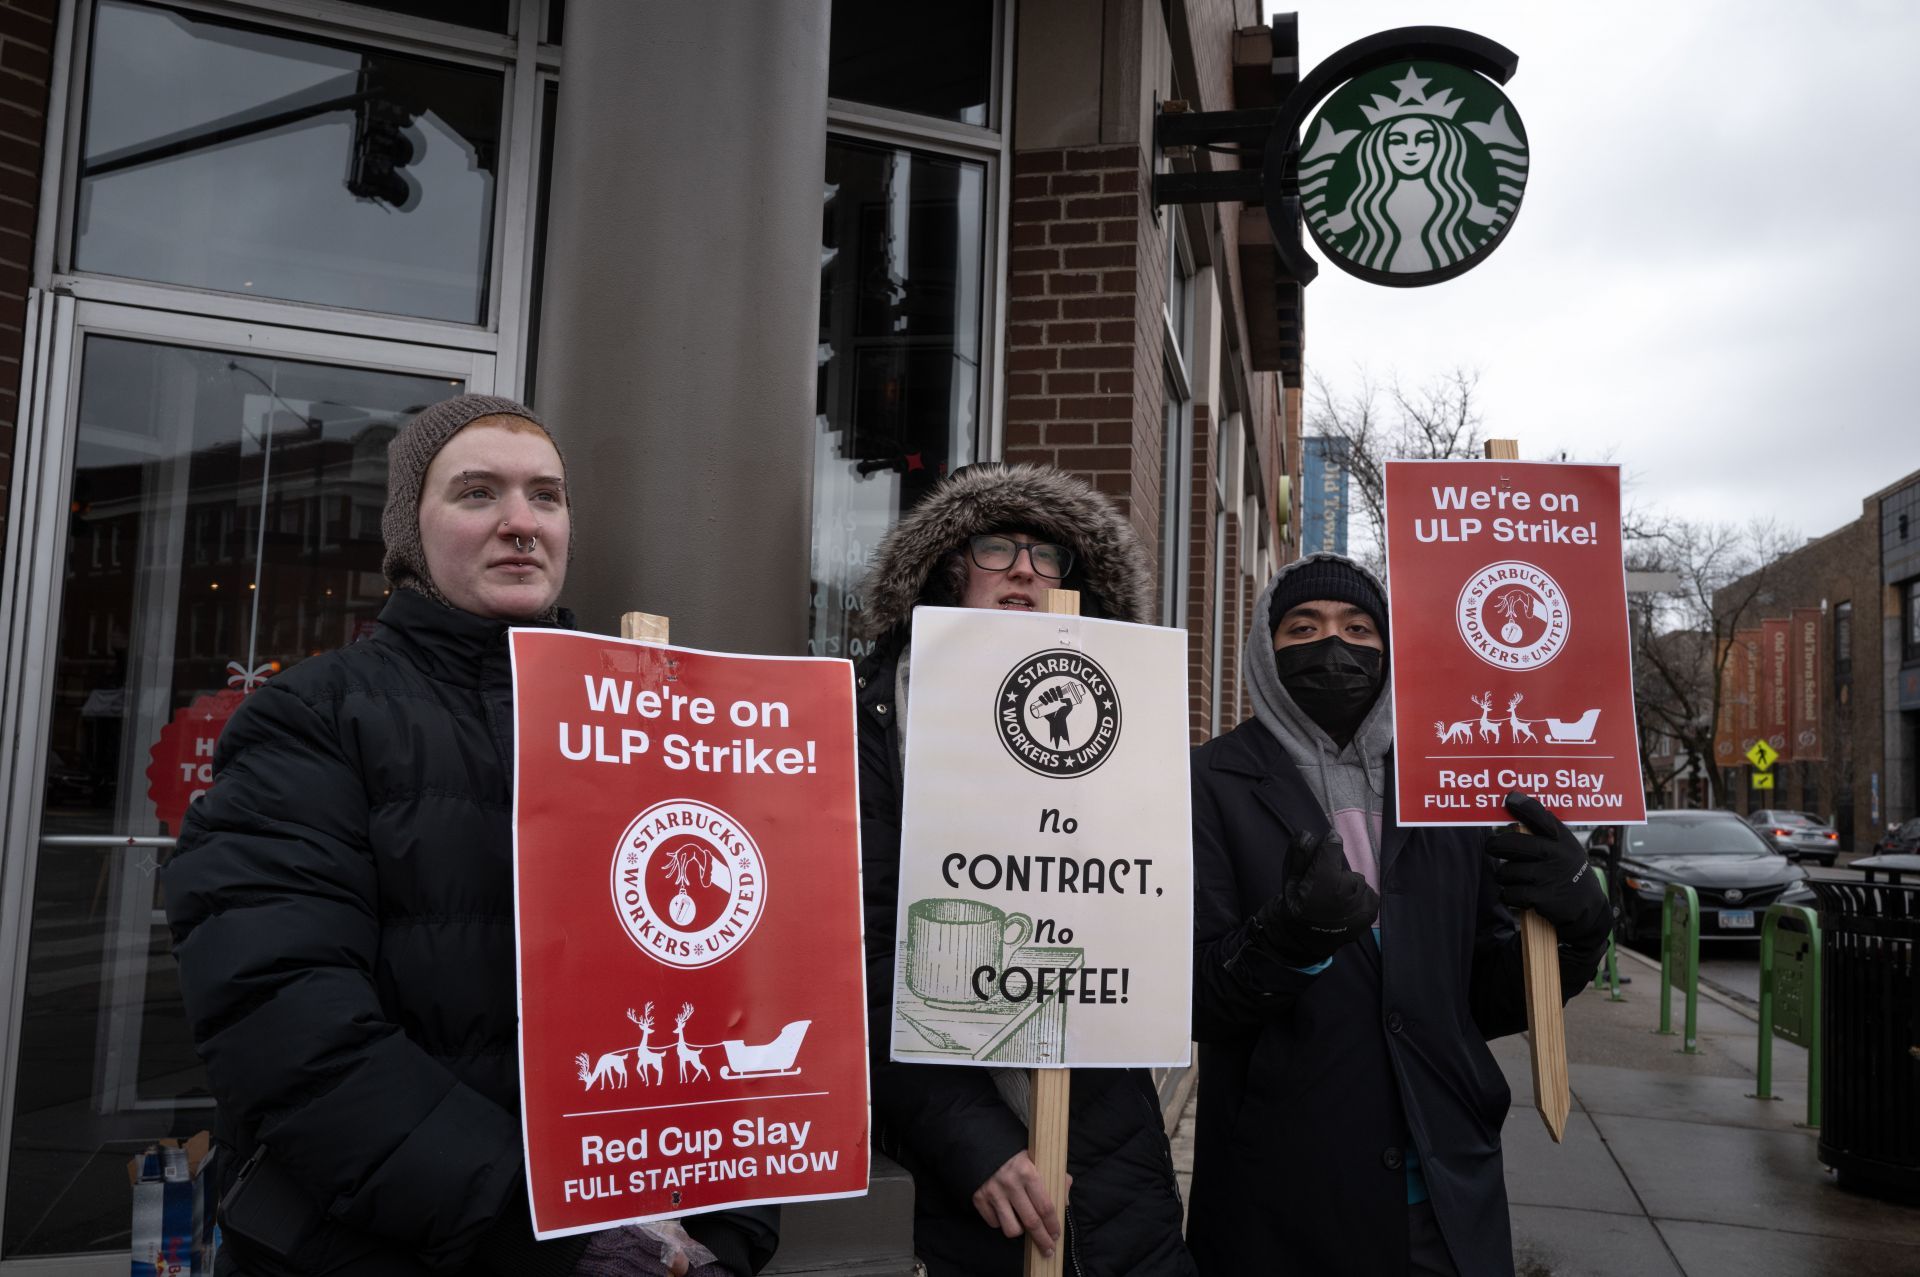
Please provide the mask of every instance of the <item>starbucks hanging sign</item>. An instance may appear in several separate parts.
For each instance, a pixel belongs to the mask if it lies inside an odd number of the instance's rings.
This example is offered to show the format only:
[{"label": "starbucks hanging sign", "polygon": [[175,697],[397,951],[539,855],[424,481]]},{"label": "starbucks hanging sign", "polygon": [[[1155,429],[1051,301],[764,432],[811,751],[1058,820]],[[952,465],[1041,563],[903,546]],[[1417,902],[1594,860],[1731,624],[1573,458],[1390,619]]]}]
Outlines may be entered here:
[{"label": "starbucks hanging sign", "polygon": [[1517,213],[1525,187],[1529,156],[1525,131],[1517,111],[1493,81],[1466,69],[1433,60],[1400,61],[1354,77],[1330,95],[1305,130],[1298,159],[1298,188],[1302,218],[1316,243],[1338,266],[1370,282],[1395,286],[1421,286],[1452,278],[1480,263],[1501,241]]}]

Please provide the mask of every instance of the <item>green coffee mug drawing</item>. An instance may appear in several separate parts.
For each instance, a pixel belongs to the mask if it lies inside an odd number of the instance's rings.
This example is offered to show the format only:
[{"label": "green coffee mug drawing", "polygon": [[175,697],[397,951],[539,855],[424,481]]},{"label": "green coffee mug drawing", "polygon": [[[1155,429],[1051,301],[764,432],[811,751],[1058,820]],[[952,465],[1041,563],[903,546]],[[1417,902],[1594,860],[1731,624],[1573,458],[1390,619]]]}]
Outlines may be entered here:
[{"label": "green coffee mug drawing", "polygon": [[950,898],[932,898],[915,901],[908,909],[905,979],[910,992],[928,1003],[955,1006],[977,1006],[980,1002],[973,989],[973,974],[982,966],[1001,968],[1006,951],[1020,946],[1032,933],[1032,922],[1026,914],[1009,914],[985,902]]}]

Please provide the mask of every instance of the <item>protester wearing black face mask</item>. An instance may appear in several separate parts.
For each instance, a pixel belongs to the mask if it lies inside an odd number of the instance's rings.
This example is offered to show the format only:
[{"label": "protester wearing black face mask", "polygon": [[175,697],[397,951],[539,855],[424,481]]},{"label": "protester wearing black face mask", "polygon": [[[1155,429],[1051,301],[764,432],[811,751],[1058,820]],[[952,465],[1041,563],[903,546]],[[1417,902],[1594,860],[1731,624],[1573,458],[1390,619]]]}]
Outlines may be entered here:
[{"label": "protester wearing black face mask", "polygon": [[1531,797],[1510,795],[1507,809],[1522,825],[1490,837],[1489,830],[1400,826],[1393,811],[1386,599],[1375,577],[1342,556],[1318,554],[1282,569],[1259,600],[1242,665],[1256,716],[1193,753],[1195,940],[1194,1037],[1200,1045],[1199,1108],[1187,1241],[1204,1275],[1272,1271],[1342,1274],[1512,1274],[1513,1264],[1499,1138],[1510,1095],[1485,1040],[1525,1028],[1520,948],[1510,908],[1536,908],[1560,929],[1563,991],[1576,992],[1590,979],[1607,942],[1607,906],[1573,837]]}]

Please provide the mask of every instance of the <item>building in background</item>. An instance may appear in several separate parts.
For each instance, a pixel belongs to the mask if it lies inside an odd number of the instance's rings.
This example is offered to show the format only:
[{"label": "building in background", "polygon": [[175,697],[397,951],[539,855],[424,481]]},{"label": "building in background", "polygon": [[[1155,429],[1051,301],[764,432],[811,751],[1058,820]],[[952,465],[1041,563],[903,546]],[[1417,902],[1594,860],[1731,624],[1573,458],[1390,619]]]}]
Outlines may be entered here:
[{"label": "building in background", "polygon": [[[769,588],[730,605],[773,618],[786,649],[858,657],[859,582],[883,531],[946,472],[979,459],[1038,460],[1084,475],[1120,503],[1159,562],[1162,620],[1190,632],[1195,741],[1242,719],[1238,653],[1261,581],[1295,553],[1286,497],[1299,486],[1300,287],[1283,276],[1258,207],[1152,204],[1155,172],[1233,162],[1219,155],[1164,157],[1152,143],[1158,103],[1210,110],[1270,105],[1285,76],[1255,0],[1110,0],[1097,4],[784,0],[778,9],[649,5],[642,33],[624,6],[540,0],[176,0],[8,0],[0,6],[0,445],[6,555],[0,587],[0,727],[8,738],[0,899],[0,1274],[71,1254],[73,1274],[125,1270],[128,1152],[209,1125],[210,1103],[180,1005],[152,874],[176,830],[159,817],[156,745],[188,705],[367,634],[385,599],[379,530],[387,438],[412,410],[463,389],[521,396],[548,410],[589,380],[618,389],[632,353],[663,351],[715,324],[742,332],[742,366],[684,368],[685,379],[733,385],[770,346],[816,370],[806,391],[771,405],[763,449],[707,446],[725,423],[649,411],[643,385],[624,411],[555,415],[569,454],[599,494],[744,482],[763,469],[799,502],[792,523],[721,505],[679,539],[618,544],[656,582],[729,579],[773,538],[811,547]],[[570,75],[590,94],[682,76],[708,95],[649,125],[668,144],[710,107],[746,102],[761,120],[824,119],[802,197],[763,207],[700,206],[698,193],[661,184],[587,246],[564,217],[614,174],[593,160],[597,110],[569,104]],[[714,313],[706,289],[636,289],[611,323],[577,282],[597,251],[659,266],[753,245],[714,229],[733,216],[802,240],[803,289],[769,277],[766,313],[806,316],[769,332],[758,314]],[[752,650],[769,631],[748,631],[695,597],[676,608],[675,632]],[[760,29],[811,16],[831,26],[815,61]],[[636,604],[582,574],[567,600],[592,619]],[[540,341],[586,326],[613,344],[583,367],[579,344]],[[605,498],[584,512],[597,546],[620,533]],[[778,80],[742,70],[771,41],[786,60]],[[725,138],[697,159],[715,174],[739,175]]]},{"label": "building in background", "polygon": [[1741,624],[1760,634],[1766,621],[1790,622],[1796,612],[1818,618],[1820,651],[1814,690],[1821,702],[1819,758],[1787,757],[1773,768],[1775,790],[1753,791],[1750,766],[1727,766],[1728,789],[1741,813],[1768,808],[1803,810],[1834,821],[1844,846],[1867,851],[1888,826],[1920,814],[1920,471],[1863,499],[1861,517],[1760,569],[1759,593],[1753,593],[1754,576],[1729,584],[1715,599],[1754,597]]}]

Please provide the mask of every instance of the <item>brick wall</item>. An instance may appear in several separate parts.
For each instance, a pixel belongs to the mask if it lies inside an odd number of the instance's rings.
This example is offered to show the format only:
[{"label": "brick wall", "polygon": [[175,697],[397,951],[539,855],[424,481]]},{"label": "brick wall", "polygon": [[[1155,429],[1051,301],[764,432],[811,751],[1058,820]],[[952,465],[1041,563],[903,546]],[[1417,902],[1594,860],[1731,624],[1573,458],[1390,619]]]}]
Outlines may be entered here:
[{"label": "brick wall", "polygon": [[30,285],[54,29],[58,8],[56,0],[0,0],[0,536],[4,536],[8,490],[12,472],[27,293]]},{"label": "brick wall", "polygon": [[1189,647],[1189,719],[1192,744],[1204,743],[1211,735],[1214,628],[1214,561],[1221,548],[1216,546],[1214,531],[1218,506],[1211,477],[1219,444],[1219,427],[1208,405],[1196,403],[1193,409],[1192,460],[1188,476],[1190,506],[1187,598],[1181,623],[1187,628]]},{"label": "brick wall", "polygon": [[1136,145],[1026,151],[1015,155],[1010,230],[1005,460],[1039,462],[1081,475],[1115,501],[1149,548],[1159,546],[1164,365],[1159,338],[1164,300],[1165,250],[1147,193],[1145,160]]},{"label": "brick wall", "polygon": [[1238,712],[1240,680],[1239,654],[1242,638],[1239,622],[1241,609],[1237,585],[1243,574],[1240,550],[1242,542],[1241,519],[1230,507],[1225,522],[1225,539],[1221,551],[1224,557],[1224,591],[1226,597],[1221,608],[1222,632],[1220,640],[1221,659],[1221,695],[1220,724],[1223,731],[1235,726],[1239,720]]},{"label": "brick wall", "polygon": [[[1241,589],[1240,545],[1257,537],[1234,518],[1229,546],[1215,545],[1215,501],[1211,479],[1224,391],[1214,368],[1192,370],[1210,401],[1195,404],[1193,466],[1188,476],[1164,475],[1166,382],[1164,354],[1167,225],[1153,211],[1148,157],[1128,130],[1134,108],[1123,102],[1100,122],[1102,145],[1030,147],[1014,153],[1009,235],[1004,458],[1050,465],[1080,475],[1117,502],[1161,571],[1165,561],[1161,520],[1165,482],[1187,482],[1191,499],[1189,585],[1179,622],[1188,628],[1194,740],[1204,740],[1212,722],[1215,562],[1225,553],[1226,580],[1235,584],[1223,609],[1221,722],[1231,726],[1241,714],[1237,654],[1253,591]],[[1206,111],[1233,108],[1233,35],[1259,18],[1253,0],[1184,0],[1174,8],[1175,91]],[[1238,261],[1238,206],[1203,206],[1205,245],[1195,248],[1209,263],[1229,330],[1222,348],[1237,353],[1249,350]],[[1242,414],[1269,517],[1285,444],[1281,387],[1275,373],[1244,371]]]}]

